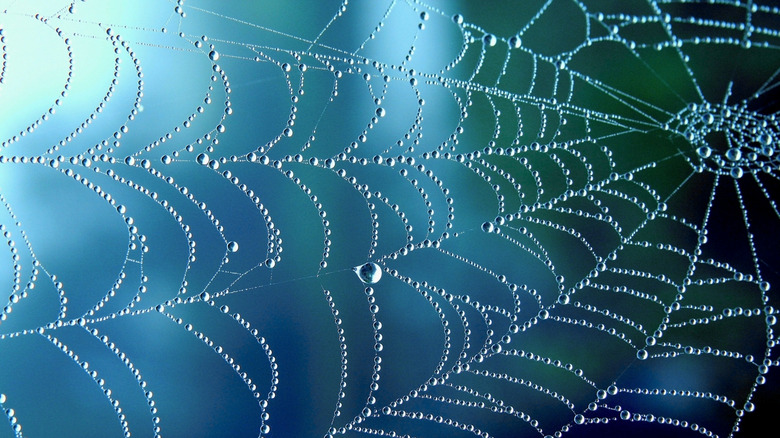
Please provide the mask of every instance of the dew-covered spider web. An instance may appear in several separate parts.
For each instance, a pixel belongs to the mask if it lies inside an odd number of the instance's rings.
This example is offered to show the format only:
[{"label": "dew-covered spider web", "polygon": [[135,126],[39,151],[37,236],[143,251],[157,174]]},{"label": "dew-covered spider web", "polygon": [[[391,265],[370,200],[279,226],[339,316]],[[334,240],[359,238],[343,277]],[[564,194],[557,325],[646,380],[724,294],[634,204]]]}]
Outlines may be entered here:
[{"label": "dew-covered spider web", "polygon": [[473,2],[404,0],[270,1],[0,1],[0,230],[4,244],[0,281],[8,296],[0,314],[0,437],[316,437],[746,436],[771,418],[778,392],[775,291],[780,280],[780,179],[780,4],[762,0],[545,0]]}]

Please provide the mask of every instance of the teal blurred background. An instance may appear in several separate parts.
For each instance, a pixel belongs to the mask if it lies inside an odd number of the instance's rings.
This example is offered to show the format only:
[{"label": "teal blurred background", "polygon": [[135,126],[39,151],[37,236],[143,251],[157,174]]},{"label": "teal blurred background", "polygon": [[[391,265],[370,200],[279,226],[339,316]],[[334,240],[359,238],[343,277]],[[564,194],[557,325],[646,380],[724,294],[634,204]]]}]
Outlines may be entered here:
[{"label": "teal blurred background", "polygon": [[[302,437],[326,435],[331,427],[346,435],[472,436],[476,433],[428,420],[382,414],[383,407],[450,418],[495,436],[700,436],[701,432],[655,420],[676,417],[727,437],[737,423],[747,437],[768,420],[777,390],[772,326],[767,320],[774,290],[762,294],[761,280],[777,285],[777,160],[761,157],[770,167],[739,179],[694,167],[702,162],[688,139],[663,127],[692,103],[745,103],[746,112],[771,117],[776,111],[778,12],[765,2],[753,16],[752,46],[738,44],[744,33],[723,26],[688,25],[687,17],[743,23],[745,6],[611,1],[369,2],[188,2],[70,2],[42,1],[3,4],[2,37],[0,219],[8,246],[0,276],[11,297],[0,326],[0,390],[10,427],[0,426],[0,436],[259,436]],[[689,259],[657,245],[670,245],[714,262],[699,264],[681,304],[711,308],[674,311],[649,360],[636,359],[647,338],[663,321],[689,266]],[[474,359],[488,338],[498,342],[514,322],[524,328],[501,346],[524,353]],[[367,291],[351,268],[373,260],[385,269],[382,280]],[[688,322],[740,307],[760,311],[699,326]],[[634,388],[700,391],[701,396],[641,395]],[[685,346],[741,353],[739,358],[681,353]],[[460,353],[476,372],[447,373],[447,384],[428,385],[456,366]],[[588,410],[598,391],[615,384],[621,391]],[[490,412],[497,398],[523,414]],[[764,360],[771,364],[766,384],[755,384]],[[749,395],[757,408],[735,422]],[[699,247],[695,229],[706,223],[707,241]],[[502,234],[483,232],[485,221],[496,222]],[[583,414],[595,424],[575,425],[575,414]],[[470,168],[454,158],[471,153]],[[495,46],[482,42],[486,33],[496,36]],[[576,290],[564,306],[559,293]],[[611,270],[592,275],[602,260]],[[642,418],[618,419],[623,409]],[[518,213],[503,226],[496,217]],[[653,274],[654,279],[626,272],[631,269]],[[669,13],[673,36],[662,26]],[[508,44],[520,32],[521,48]],[[515,157],[497,149],[519,148]],[[215,162],[197,163],[202,152]],[[576,287],[587,277],[595,285]],[[375,415],[361,418],[367,405]],[[379,340],[373,322],[382,322]],[[373,298],[380,311],[368,311]]]}]

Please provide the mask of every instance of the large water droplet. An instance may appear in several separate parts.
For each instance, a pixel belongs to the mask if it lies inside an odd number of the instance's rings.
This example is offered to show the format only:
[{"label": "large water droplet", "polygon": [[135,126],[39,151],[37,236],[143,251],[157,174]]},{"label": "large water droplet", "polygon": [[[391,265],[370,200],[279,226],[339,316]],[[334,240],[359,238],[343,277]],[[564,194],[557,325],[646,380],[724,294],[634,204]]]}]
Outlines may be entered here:
[{"label": "large water droplet", "polygon": [[380,280],[382,275],[382,271],[380,267],[375,263],[370,262],[360,266],[354,267],[353,270],[362,282],[368,284],[375,284]]},{"label": "large water droplet", "polygon": [[213,50],[210,52],[209,53],[209,57],[212,61],[216,61],[219,59],[220,55],[217,51]]},{"label": "large water droplet", "polygon": [[696,153],[702,158],[709,158],[711,155],[712,149],[708,146],[702,146],[698,148],[697,147]]},{"label": "large water droplet", "polygon": [[731,148],[727,150],[726,154],[725,154],[728,159],[732,161],[737,161],[741,159],[742,155],[741,150],[738,148]]}]

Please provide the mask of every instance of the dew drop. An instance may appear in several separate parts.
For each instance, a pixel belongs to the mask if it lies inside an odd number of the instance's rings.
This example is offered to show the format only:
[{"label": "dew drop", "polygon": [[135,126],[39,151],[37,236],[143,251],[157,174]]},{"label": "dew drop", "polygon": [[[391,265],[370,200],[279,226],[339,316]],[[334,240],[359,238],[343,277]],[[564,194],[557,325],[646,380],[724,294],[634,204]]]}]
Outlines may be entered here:
[{"label": "dew drop", "polygon": [[220,58],[220,54],[217,51],[213,50],[209,52],[209,56],[210,60],[215,61],[216,61]]},{"label": "dew drop", "polygon": [[368,284],[374,284],[380,281],[382,275],[382,271],[380,267],[376,263],[371,262],[355,267],[354,266],[353,270],[358,277],[363,283]]},{"label": "dew drop", "polygon": [[741,159],[742,155],[741,150],[738,148],[730,148],[726,153],[726,158],[732,161],[738,161]]},{"label": "dew drop", "polygon": [[229,251],[234,253],[238,251],[239,247],[238,243],[234,241],[232,241],[228,243],[227,247]]}]

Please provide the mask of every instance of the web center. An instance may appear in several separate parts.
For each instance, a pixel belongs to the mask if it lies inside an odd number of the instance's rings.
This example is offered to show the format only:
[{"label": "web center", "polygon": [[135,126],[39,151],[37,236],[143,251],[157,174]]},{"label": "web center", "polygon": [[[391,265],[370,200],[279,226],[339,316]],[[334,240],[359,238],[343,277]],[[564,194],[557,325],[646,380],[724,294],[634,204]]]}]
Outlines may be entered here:
[{"label": "web center", "polygon": [[768,172],[780,165],[780,122],[777,117],[749,110],[743,106],[706,103],[702,105],[690,104],[676,115],[667,125],[669,129],[683,136],[691,146],[695,154],[690,160],[699,171],[705,170],[720,174],[728,174],[737,179],[747,173]]}]

